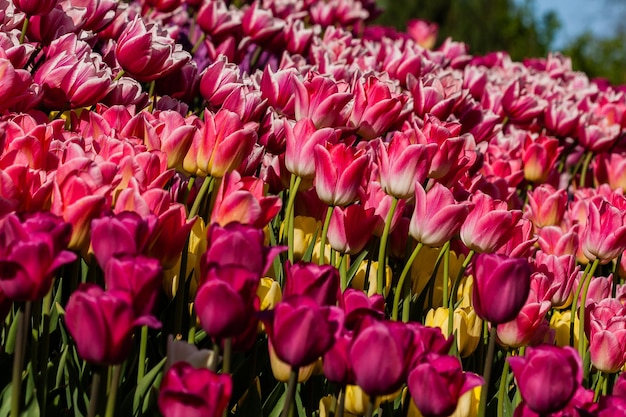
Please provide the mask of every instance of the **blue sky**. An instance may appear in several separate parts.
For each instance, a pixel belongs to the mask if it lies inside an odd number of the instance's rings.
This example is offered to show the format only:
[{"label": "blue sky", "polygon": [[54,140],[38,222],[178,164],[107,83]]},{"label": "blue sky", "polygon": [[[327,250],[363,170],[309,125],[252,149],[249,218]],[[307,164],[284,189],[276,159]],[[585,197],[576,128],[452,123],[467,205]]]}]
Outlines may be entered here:
[{"label": "blue sky", "polygon": [[[556,11],[562,23],[562,27],[556,37],[553,48],[557,49],[564,46],[568,40],[574,39],[578,35],[588,30],[599,36],[609,36],[618,22],[619,17],[625,16],[626,6],[626,2],[619,0],[534,0],[535,13],[539,16],[550,10]],[[524,0],[516,0],[521,4]]]}]

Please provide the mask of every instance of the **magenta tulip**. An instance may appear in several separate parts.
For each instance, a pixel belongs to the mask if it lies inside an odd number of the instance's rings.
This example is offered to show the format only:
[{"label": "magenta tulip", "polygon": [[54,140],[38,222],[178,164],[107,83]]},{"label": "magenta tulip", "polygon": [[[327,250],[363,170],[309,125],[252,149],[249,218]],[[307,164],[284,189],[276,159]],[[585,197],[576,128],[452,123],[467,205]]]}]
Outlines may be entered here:
[{"label": "magenta tulip", "polygon": [[120,290],[128,292],[131,296],[133,308],[136,316],[142,316],[152,314],[161,290],[162,280],[162,269],[158,260],[141,256],[126,256],[118,258],[112,258],[108,261],[104,270],[104,277],[107,290]]},{"label": "magenta tulip", "polygon": [[475,261],[474,266],[473,305],[478,316],[496,325],[513,320],[517,315],[527,299],[530,289],[530,278],[532,271],[531,267],[526,259],[518,258],[511,258],[494,254],[480,254]]},{"label": "magenta tulip", "polygon": [[413,346],[415,333],[404,323],[365,319],[355,335],[350,350],[351,365],[355,375],[356,382],[369,396],[379,396],[393,393],[403,385],[406,381],[413,354]]},{"label": "magenta tulip", "polygon": [[542,345],[534,348],[528,348],[525,355],[507,358],[518,385],[522,398],[528,407],[540,415],[546,415],[559,411],[565,407],[575,394],[582,382],[583,375],[581,359],[575,349],[568,346],[563,348],[547,345]]},{"label": "magenta tulip", "polygon": [[284,297],[296,295],[308,296],[314,300],[321,306],[335,306],[341,296],[339,281],[339,273],[335,267],[328,265],[324,265],[320,266],[312,263],[298,262],[292,265],[287,263],[285,270],[286,275],[285,278]]},{"label": "magenta tulip", "polygon": [[337,307],[327,306],[323,307],[310,297],[304,296],[292,296],[285,299],[276,305],[275,309],[267,312],[261,318],[265,325],[271,343],[279,359],[293,367],[301,367],[312,363],[327,352],[331,348],[339,334],[343,323],[343,311]]},{"label": "magenta tulip", "polygon": [[159,391],[158,406],[164,417],[221,417],[227,408],[232,392],[232,380],[230,374],[218,374],[205,368],[195,368],[187,362],[179,361],[169,368],[163,377]]},{"label": "magenta tulip", "polygon": [[65,322],[68,330],[75,342],[78,353],[82,358],[92,363],[106,365],[118,364],[124,361],[132,349],[132,335],[135,326],[146,325],[156,328],[160,327],[158,320],[152,316],[137,317],[134,311],[130,294],[125,291],[105,291],[100,287],[94,284],[82,284],[70,297],[65,310]]},{"label": "magenta tulip", "polygon": [[431,353],[425,356],[424,360],[412,369],[408,377],[408,387],[412,398],[423,417],[446,417],[453,413],[461,396],[466,392],[484,383],[483,379],[478,375],[468,372],[463,372],[462,364],[456,357]]}]

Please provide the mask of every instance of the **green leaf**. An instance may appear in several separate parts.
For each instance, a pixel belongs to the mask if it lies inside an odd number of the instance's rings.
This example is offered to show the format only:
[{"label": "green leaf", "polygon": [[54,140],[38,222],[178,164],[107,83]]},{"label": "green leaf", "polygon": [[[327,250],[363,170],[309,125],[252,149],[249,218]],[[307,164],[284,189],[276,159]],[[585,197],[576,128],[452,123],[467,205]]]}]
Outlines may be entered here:
[{"label": "green leaf", "polygon": [[278,417],[282,411],[283,405],[285,401],[286,393],[285,387],[283,383],[278,383],[272,391],[264,403],[262,409],[264,417]]},{"label": "green leaf", "polygon": [[295,396],[295,404],[296,410],[298,417],[305,417],[307,416],[306,411],[303,405],[300,393],[301,384],[298,384],[298,385]]},{"label": "green leaf", "polygon": [[319,230],[317,227],[312,237],[311,242],[307,248],[307,249],[303,255],[302,260],[306,262],[310,262],[312,258],[312,254],[316,243],[317,237]]},{"label": "green leaf", "polygon": [[145,402],[150,393],[152,387],[156,382],[160,382],[160,377],[167,358],[163,358],[160,362],[151,369],[142,379],[137,386],[133,395],[132,414],[137,416],[140,406],[143,410],[145,407]]},{"label": "green leaf", "polygon": [[[347,272],[347,284],[349,288],[351,286],[350,285],[359,268],[360,265],[368,254],[368,250],[363,250],[359,255],[353,262]],[[367,278],[365,280],[367,283]]]},{"label": "green leaf", "polygon": [[235,416],[238,417],[263,417],[263,413],[261,401],[256,385],[253,383],[248,386],[247,393],[241,403],[237,405]]}]

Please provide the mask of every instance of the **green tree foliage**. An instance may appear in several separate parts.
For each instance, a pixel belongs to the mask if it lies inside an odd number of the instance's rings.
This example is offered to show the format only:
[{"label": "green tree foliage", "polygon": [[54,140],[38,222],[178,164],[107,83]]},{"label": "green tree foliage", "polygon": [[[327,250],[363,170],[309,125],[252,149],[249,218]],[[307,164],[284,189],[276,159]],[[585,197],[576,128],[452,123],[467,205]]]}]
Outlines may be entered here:
[{"label": "green tree foliage", "polygon": [[379,19],[380,24],[393,26],[402,30],[406,27],[406,22],[411,18],[420,18],[439,24],[439,43],[448,37],[467,43],[471,53],[478,55],[501,50],[507,51],[516,61],[526,57],[545,56],[560,26],[556,13],[550,12],[537,19],[533,12],[533,0],[527,0],[522,3],[511,0],[379,0],[379,4],[385,11]]}]

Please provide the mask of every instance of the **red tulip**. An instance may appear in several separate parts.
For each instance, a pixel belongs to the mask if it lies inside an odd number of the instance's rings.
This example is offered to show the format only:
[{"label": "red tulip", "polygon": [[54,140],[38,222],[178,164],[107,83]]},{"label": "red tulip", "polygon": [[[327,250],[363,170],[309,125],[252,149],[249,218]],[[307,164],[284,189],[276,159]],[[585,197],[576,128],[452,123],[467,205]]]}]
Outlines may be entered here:
[{"label": "red tulip", "polygon": [[230,374],[217,374],[205,368],[195,368],[187,362],[179,361],[166,371],[159,390],[158,406],[164,417],[221,417],[228,406],[232,391],[232,380]]},{"label": "red tulip", "polygon": [[517,315],[527,299],[530,289],[530,278],[532,270],[527,260],[520,258],[511,258],[494,254],[480,254],[475,261],[474,266],[473,306],[478,316],[494,324],[504,323],[513,320]]},{"label": "red tulip", "polygon": [[374,215],[374,209],[372,208],[366,210],[360,204],[354,204],[346,207],[335,207],[333,211],[329,226],[327,237],[332,249],[340,252],[354,255],[359,253],[365,247],[372,235],[378,219]]},{"label": "red tulip", "polygon": [[528,407],[540,415],[546,415],[562,410],[573,397],[581,385],[583,376],[581,360],[576,350],[568,346],[563,348],[545,345],[532,348],[528,348],[525,355],[507,358],[518,385],[522,398]]}]

